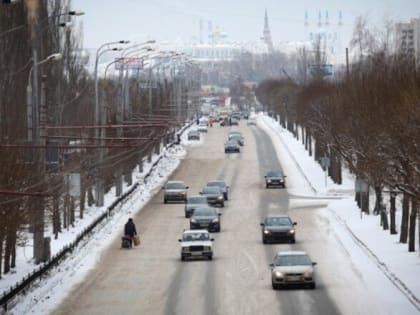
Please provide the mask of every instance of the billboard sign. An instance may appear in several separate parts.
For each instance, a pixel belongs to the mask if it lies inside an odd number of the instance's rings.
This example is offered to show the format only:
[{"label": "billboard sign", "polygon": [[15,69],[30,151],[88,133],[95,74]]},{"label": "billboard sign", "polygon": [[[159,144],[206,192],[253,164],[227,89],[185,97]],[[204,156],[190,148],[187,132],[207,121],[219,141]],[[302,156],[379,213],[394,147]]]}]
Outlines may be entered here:
[{"label": "billboard sign", "polygon": [[124,57],[120,58],[116,58],[115,61],[115,69],[118,70],[127,70],[125,69],[134,70],[143,70],[144,68],[144,59],[139,57]]}]

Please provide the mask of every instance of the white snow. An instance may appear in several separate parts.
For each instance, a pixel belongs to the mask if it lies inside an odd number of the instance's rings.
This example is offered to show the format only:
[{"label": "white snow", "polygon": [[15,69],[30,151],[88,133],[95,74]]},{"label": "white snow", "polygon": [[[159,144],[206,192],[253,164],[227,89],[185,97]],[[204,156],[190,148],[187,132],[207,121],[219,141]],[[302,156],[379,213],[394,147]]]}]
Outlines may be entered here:
[{"label": "white snow", "polygon": [[[258,126],[266,131],[271,137],[277,153],[281,158],[281,163],[288,180],[288,190],[291,195],[290,207],[300,207],[304,205],[318,203],[322,207],[321,214],[330,222],[335,234],[349,253],[354,265],[362,273],[368,278],[378,302],[389,315],[395,309],[401,314],[413,313],[414,305],[420,312],[420,284],[418,280],[420,273],[420,260],[418,256],[418,250],[414,253],[407,253],[407,245],[398,243],[399,235],[390,235],[388,231],[383,231],[379,224],[379,217],[371,215],[360,217],[360,212],[354,201],[354,184],[352,176],[344,172],[342,185],[335,185],[328,177],[326,184],[323,170],[304,149],[302,143],[298,141],[287,131],[280,127],[276,121],[264,115],[258,115]],[[201,145],[205,136],[203,133],[200,141],[186,141],[187,130],[181,137],[181,144],[161,152],[162,158],[145,183],[143,179],[152,163],[145,163],[143,173],[135,171],[132,179],[141,183],[134,193],[122,204],[116,207],[109,219],[96,229],[91,238],[83,241],[68,259],[62,262],[54,272],[36,284],[36,289],[14,300],[15,307],[8,314],[45,314],[51,311],[77,283],[81,282],[88,272],[99,262],[102,252],[114,238],[121,234],[122,227],[128,218],[134,215],[133,209],[141,209],[176,168],[185,154],[184,146]],[[105,206],[101,208],[91,207],[85,211],[84,220],[78,220],[76,227],[62,232],[57,240],[52,239],[52,255],[75,238],[78,233],[111,204],[115,197],[115,192],[111,191],[106,195]],[[28,245],[19,249],[16,272],[5,275],[0,281],[0,292],[6,290],[35,268],[32,261],[32,247],[28,240]],[[397,287],[402,294],[389,298],[384,290],[389,286]],[[124,192],[131,187],[124,186]],[[159,157],[154,156],[152,162]]]}]

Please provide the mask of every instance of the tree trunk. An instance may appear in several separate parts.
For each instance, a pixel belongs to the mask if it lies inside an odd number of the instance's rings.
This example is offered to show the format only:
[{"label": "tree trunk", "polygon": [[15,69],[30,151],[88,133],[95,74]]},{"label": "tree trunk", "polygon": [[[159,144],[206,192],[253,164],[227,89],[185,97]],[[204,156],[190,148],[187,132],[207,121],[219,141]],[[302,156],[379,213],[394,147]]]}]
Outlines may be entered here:
[{"label": "tree trunk", "polygon": [[396,227],[396,205],[395,207],[396,202],[396,198],[395,194],[391,192],[390,203],[390,234],[397,234]]},{"label": "tree trunk", "polygon": [[87,194],[88,194],[88,206],[91,207],[94,203],[94,194],[93,196],[92,186],[89,186]]},{"label": "tree trunk", "polygon": [[407,243],[408,233],[409,210],[409,199],[408,195],[404,192],[403,198],[402,211],[402,215],[400,233],[400,243]]},{"label": "tree trunk", "polygon": [[302,144],[305,145],[305,129],[302,125],[301,129],[302,137],[301,136],[302,142]]},{"label": "tree trunk", "polygon": [[59,201],[59,195],[57,191],[54,195],[53,200],[53,219],[52,217],[53,223],[53,232],[55,239],[58,239],[58,235],[61,231],[61,222],[60,218]]},{"label": "tree trunk", "polygon": [[2,277],[2,268],[3,262],[1,258],[2,256],[3,258],[3,253],[4,245],[3,247],[4,241],[4,230],[3,226],[0,226],[0,280]]},{"label": "tree trunk", "polygon": [[11,268],[15,268],[16,266],[16,239],[17,235],[16,226],[13,226],[14,230],[13,233],[10,234],[11,239],[10,241],[10,245],[11,257],[10,266]]},{"label": "tree trunk", "polygon": [[382,187],[378,185],[374,187],[376,197],[374,211],[373,210],[374,215],[376,215],[380,214],[382,205],[383,203],[382,191]]},{"label": "tree trunk", "polygon": [[85,206],[86,198],[86,185],[85,180],[82,179],[81,182],[81,189],[80,202],[79,206],[80,211],[79,215],[80,219],[83,219],[84,215]]},{"label": "tree trunk", "polygon": [[308,134],[307,132],[308,142],[308,150],[309,156],[312,156],[312,137],[310,131]]},{"label": "tree trunk", "polygon": [[69,199],[69,195],[67,193],[64,198],[63,213],[63,227],[64,229],[68,228],[69,223],[68,220]]},{"label": "tree trunk", "polygon": [[415,235],[417,214],[418,210],[417,207],[417,203],[413,197],[412,199],[411,206],[411,210],[409,224],[409,234],[408,251],[410,252],[414,252],[415,250]]},{"label": "tree trunk", "polygon": [[70,223],[72,226],[73,227],[74,227],[75,217],[75,199],[74,197],[70,197],[70,213],[69,211],[70,218],[69,216]]},{"label": "tree trunk", "polygon": [[4,268],[3,273],[5,274],[9,273],[10,269],[10,257],[11,253],[10,242],[10,225],[9,227],[6,231],[5,247],[4,260]]}]

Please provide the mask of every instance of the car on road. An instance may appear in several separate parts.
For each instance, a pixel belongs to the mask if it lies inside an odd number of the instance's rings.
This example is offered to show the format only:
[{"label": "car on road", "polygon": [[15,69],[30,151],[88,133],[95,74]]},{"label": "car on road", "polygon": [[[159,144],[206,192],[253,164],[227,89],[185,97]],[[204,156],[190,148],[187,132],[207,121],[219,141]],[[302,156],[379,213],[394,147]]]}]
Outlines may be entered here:
[{"label": "car on road", "polygon": [[164,203],[166,203],[170,201],[179,201],[186,202],[187,198],[187,190],[189,187],[185,185],[186,184],[182,181],[168,181],[164,187],[163,186],[164,192]]},{"label": "car on road", "polygon": [[200,140],[200,134],[198,130],[190,130],[188,133],[188,138],[189,142],[191,140]]},{"label": "car on road", "polygon": [[208,123],[204,121],[200,121],[197,128],[199,132],[207,132],[208,130]]},{"label": "car on road", "polygon": [[183,261],[189,258],[206,258],[212,260],[213,256],[213,252],[212,243],[213,239],[207,230],[204,229],[200,230],[185,230],[182,235],[182,238],[178,240],[181,244],[181,260]]},{"label": "car on road", "polygon": [[198,194],[205,196],[209,205],[218,205],[224,208],[224,204],[225,200],[223,192],[221,188],[217,186],[205,186],[201,192]]},{"label": "car on road", "polygon": [[249,118],[247,122],[248,127],[249,126],[254,125],[255,127],[257,123],[255,118]]},{"label": "car on road", "polygon": [[266,188],[273,187],[280,187],[285,188],[286,186],[286,176],[280,171],[270,171],[264,176],[265,178],[265,184]]},{"label": "car on road", "polygon": [[225,153],[240,153],[240,146],[237,140],[232,140],[234,139],[230,140],[229,140],[225,143],[224,148]]},{"label": "car on road", "polygon": [[236,118],[232,117],[230,120],[230,125],[234,126],[234,125],[238,126],[239,124],[239,120]]},{"label": "car on road", "polygon": [[206,183],[206,186],[211,187],[220,187],[222,191],[224,196],[224,200],[228,200],[228,195],[229,187],[224,180],[211,180]]},{"label": "car on road", "polygon": [[187,197],[187,200],[185,206],[185,217],[188,218],[190,217],[196,208],[201,207],[209,206],[207,201],[207,197],[206,196],[198,195],[193,195],[195,196],[191,196]]},{"label": "car on road", "polygon": [[221,213],[216,210],[215,208],[206,206],[208,207],[202,207],[196,208],[190,218],[190,229],[206,229],[211,232],[220,232],[221,228],[221,221],[220,219]]},{"label": "car on road", "polygon": [[265,244],[269,242],[284,241],[288,241],[294,244],[296,239],[295,236],[296,234],[295,227],[297,223],[292,221],[288,215],[284,214],[279,214],[277,215],[270,215],[266,217],[262,223],[260,223],[262,230],[262,242]]},{"label": "car on road", "polygon": [[240,146],[243,146],[244,144],[244,138],[239,134],[235,133],[234,134],[230,134],[229,133],[228,140],[236,140]]},{"label": "car on road", "polygon": [[275,256],[272,264],[270,264],[271,272],[272,288],[276,290],[289,285],[298,285],[307,286],[312,289],[316,288],[315,274],[314,267],[317,263],[312,261],[305,251],[280,251]]}]

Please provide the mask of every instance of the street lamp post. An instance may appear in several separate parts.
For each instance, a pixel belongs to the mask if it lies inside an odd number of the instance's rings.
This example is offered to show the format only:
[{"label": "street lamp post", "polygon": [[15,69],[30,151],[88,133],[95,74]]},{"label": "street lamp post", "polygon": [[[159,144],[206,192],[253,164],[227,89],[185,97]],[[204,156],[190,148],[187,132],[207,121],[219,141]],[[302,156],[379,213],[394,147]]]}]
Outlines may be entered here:
[{"label": "street lamp post", "polygon": [[[99,97],[98,76],[98,65],[99,59],[101,55],[108,51],[113,51],[122,50],[119,48],[107,48],[111,45],[118,44],[127,44],[130,42],[125,40],[118,41],[110,42],[105,43],[98,48],[96,52],[94,73],[95,89],[95,111],[94,115],[95,123],[95,141],[98,145],[98,143],[103,144],[103,139],[105,136],[105,130],[102,126],[99,131],[99,125],[103,125],[105,123],[104,120],[103,110],[100,105]],[[95,176],[96,177],[95,202],[97,207],[100,207],[104,205],[104,187],[103,183],[100,179],[97,168]],[[102,147],[99,151],[99,155],[98,162],[100,166],[102,162],[104,154]]]}]

